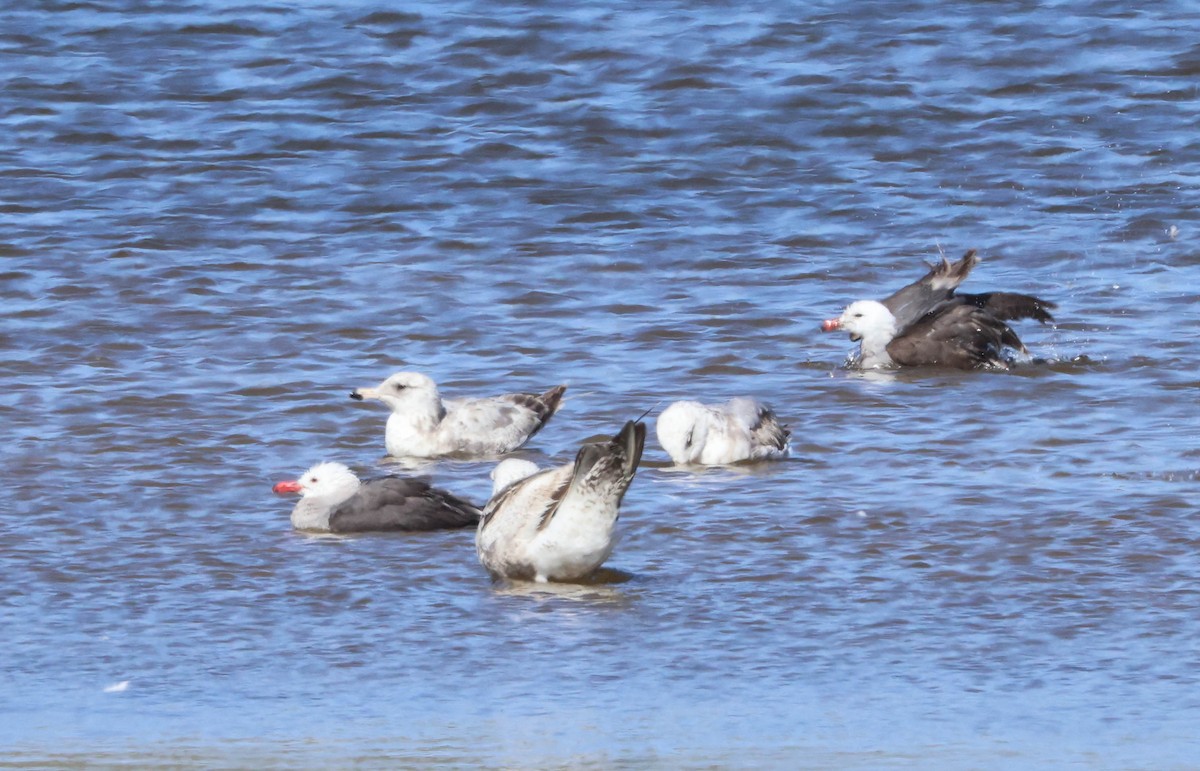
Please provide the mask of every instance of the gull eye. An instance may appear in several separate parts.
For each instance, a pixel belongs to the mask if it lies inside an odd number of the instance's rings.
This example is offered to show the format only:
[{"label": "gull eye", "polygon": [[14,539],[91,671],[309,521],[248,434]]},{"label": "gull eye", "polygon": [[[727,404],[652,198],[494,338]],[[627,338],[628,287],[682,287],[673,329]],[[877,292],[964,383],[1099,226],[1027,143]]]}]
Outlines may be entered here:
[{"label": "gull eye", "polygon": [[400,383],[396,383],[395,385],[394,383],[394,388],[399,391],[400,391],[404,390],[407,386],[404,384]]},{"label": "gull eye", "polygon": [[861,318],[863,317],[863,313],[860,312],[853,315],[854,318]]},{"label": "gull eye", "polygon": [[308,480],[312,483],[316,483],[319,481],[317,477],[313,476],[315,477],[310,477],[310,480]]}]

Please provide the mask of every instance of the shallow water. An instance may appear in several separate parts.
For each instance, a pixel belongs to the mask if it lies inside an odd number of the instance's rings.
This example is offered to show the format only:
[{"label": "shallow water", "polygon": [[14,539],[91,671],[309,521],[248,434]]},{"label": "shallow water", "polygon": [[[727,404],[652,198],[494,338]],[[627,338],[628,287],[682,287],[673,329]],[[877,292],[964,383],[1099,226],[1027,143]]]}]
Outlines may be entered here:
[{"label": "shallow water", "polygon": [[[1191,5],[930,3],[741,5],[415,3],[163,4],[98,1],[7,5],[0,12],[0,417],[8,492],[2,528],[1,765],[469,766],[927,768],[1187,768],[1200,756],[1197,388],[1198,15]],[[573,587],[493,586],[475,560],[470,532],[318,538],[295,534],[270,484],[326,458],[381,472],[384,412],[346,396],[402,367],[428,372],[450,396],[571,385],[564,408],[521,454],[540,462],[567,462],[581,441],[614,433],[624,421],[675,399],[759,395],[793,427],[793,459],[695,474],[671,469],[653,438],[624,508],[620,543],[603,581]],[[1031,292],[1059,302],[1056,325],[1018,327],[1040,361],[1007,373],[909,372],[864,376],[840,368],[852,344],[816,328],[850,299],[884,296],[922,271],[921,262],[971,247],[985,256],[967,286]],[[448,460],[423,467],[441,487],[482,500],[491,463]]]}]

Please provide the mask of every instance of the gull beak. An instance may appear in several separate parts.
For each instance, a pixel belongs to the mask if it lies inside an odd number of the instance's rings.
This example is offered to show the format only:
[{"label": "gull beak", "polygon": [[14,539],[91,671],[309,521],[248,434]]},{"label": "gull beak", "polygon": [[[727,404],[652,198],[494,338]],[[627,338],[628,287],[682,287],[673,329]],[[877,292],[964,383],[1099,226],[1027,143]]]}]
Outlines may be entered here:
[{"label": "gull beak", "polygon": [[827,319],[822,322],[821,329],[824,332],[829,332],[838,330],[841,326],[841,322],[839,318]]},{"label": "gull beak", "polygon": [[300,493],[302,489],[301,484],[295,480],[288,480],[286,481],[281,481],[273,486],[272,491],[276,494]]},{"label": "gull beak", "polygon": [[360,388],[353,390],[350,394],[350,398],[356,400],[361,401],[367,399],[379,399],[379,393],[377,388]]}]

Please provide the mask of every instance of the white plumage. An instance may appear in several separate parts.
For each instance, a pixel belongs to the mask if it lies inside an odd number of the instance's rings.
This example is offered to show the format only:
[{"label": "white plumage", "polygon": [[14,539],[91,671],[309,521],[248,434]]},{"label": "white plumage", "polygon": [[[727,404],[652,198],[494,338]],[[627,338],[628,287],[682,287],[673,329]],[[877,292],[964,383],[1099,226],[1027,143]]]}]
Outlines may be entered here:
[{"label": "white plumage", "polygon": [[355,389],[350,396],[358,400],[374,399],[384,402],[391,411],[385,430],[385,443],[388,454],[397,457],[435,457],[453,454],[463,456],[495,456],[517,449],[536,433],[555,414],[566,388],[563,384],[541,394],[512,393],[491,397],[443,401],[434,380],[417,372],[397,372],[376,387]]},{"label": "white plumage", "polygon": [[886,368],[893,366],[893,361],[888,352],[887,345],[896,337],[897,331],[896,319],[888,308],[880,302],[869,300],[860,300],[850,304],[832,326],[848,333],[851,340],[860,343],[860,351],[854,365],[862,369]]},{"label": "white plumage", "polygon": [[497,464],[489,475],[493,482],[493,489],[491,494],[493,497],[510,485],[539,472],[537,464],[526,459],[516,458],[508,458]]},{"label": "white plumage", "polygon": [[768,406],[751,397],[737,397],[723,404],[709,405],[694,401],[677,401],[666,408],[656,420],[656,432],[661,445],[677,465],[724,465],[746,460],[758,460],[786,457],[790,451],[788,443],[790,431],[782,425]]}]

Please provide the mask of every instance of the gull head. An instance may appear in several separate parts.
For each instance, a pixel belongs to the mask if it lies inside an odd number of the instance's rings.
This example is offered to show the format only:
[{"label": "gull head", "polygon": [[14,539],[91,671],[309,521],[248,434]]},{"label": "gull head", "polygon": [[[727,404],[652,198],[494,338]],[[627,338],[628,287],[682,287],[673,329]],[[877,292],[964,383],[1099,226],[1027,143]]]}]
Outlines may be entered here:
[{"label": "gull head", "polygon": [[886,345],[896,334],[895,318],[889,310],[880,302],[869,300],[861,300],[850,304],[838,319],[827,320],[821,325],[824,331],[844,330],[848,333],[851,340],[857,342],[867,338],[874,340],[881,340]]},{"label": "gull head", "polygon": [[280,494],[296,493],[305,498],[321,498],[339,501],[347,499],[357,491],[360,483],[356,475],[344,464],[333,462],[322,462],[308,469],[299,479],[282,481],[273,486],[273,492]]},{"label": "gull head", "polygon": [[531,476],[540,470],[534,462],[519,458],[510,458],[502,461],[496,465],[490,473],[493,483],[492,497],[496,494],[515,483]]},{"label": "gull head", "polygon": [[431,401],[435,403],[440,401],[438,390],[433,380],[427,376],[417,372],[403,371],[392,375],[375,387],[358,388],[350,393],[350,398],[361,401],[371,399],[382,401],[395,411],[410,405]]},{"label": "gull head", "polygon": [[702,403],[691,401],[677,401],[668,406],[656,419],[656,434],[663,448],[677,465],[685,465],[695,463],[703,452],[708,433],[709,411]]}]

